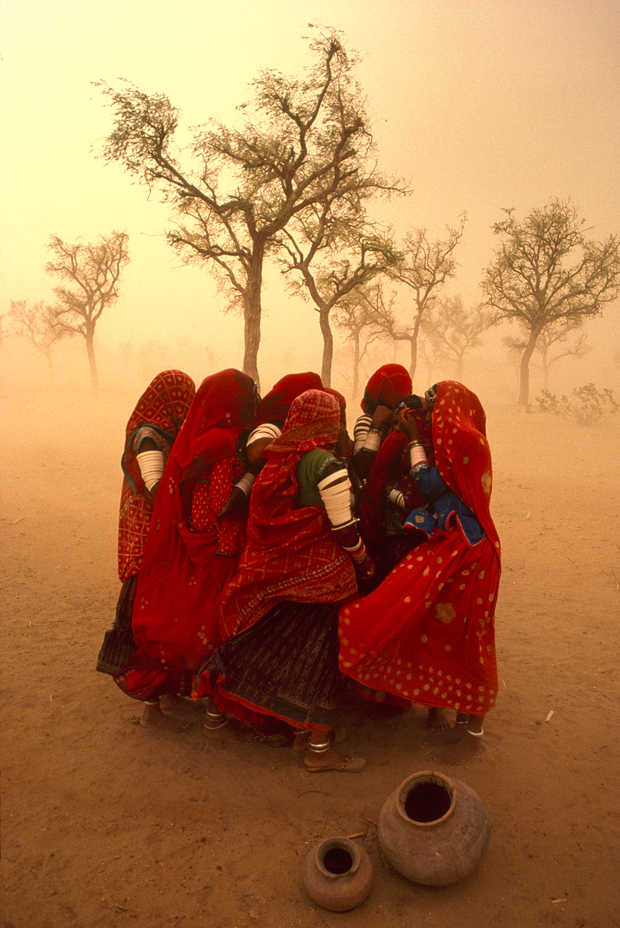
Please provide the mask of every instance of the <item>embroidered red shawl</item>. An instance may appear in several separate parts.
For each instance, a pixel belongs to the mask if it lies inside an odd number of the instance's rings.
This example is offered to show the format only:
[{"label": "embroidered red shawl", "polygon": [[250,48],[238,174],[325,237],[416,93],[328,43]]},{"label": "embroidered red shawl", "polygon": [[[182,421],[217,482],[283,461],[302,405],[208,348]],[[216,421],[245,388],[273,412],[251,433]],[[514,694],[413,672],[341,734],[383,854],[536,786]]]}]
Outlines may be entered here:
[{"label": "embroidered red shawl", "polygon": [[118,567],[121,582],[138,573],[153,508],[153,499],[145,489],[136,457],[135,438],[140,430],[146,430],[162,449],[166,458],[188,411],[195,394],[195,382],[185,373],[175,370],[168,370],[160,373],[154,378],[140,398],[127,423],[125,445],[121,464],[124,475],[119,514]]},{"label": "embroidered red shawl", "polygon": [[228,498],[234,482],[243,472],[235,450],[235,440],[253,416],[256,389],[250,377],[230,368],[206,378],[200,387],[169,457],[155,503],[151,529],[145,547],[134,606],[132,629],[139,651],[129,664],[139,668],[131,678],[124,674],[123,688],[133,696],[142,690],[151,670],[195,671],[219,642],[218,623],[220,592],[233,575],[245,538],[244,516],[238,513],[222,519],[218,514]]},{"label": "embroidered red shawl", "polygon": [[236,576],[227,588],[222,603],[220,626],[223,640],[238,633],[258,621],[274,605],[282,601],[313,603],[338,602],[351,597],[357,590],[355,573],[351,559],[334,539],[323,505],[294,508],[298,491],[296,468],[303,454],[317,448],[334,448],[340,424],[340,407],[335,397],[319,390],[308,390],[293,401],[281,436],[270,444],[264,453],[267,463],[257,478],[252,491],[248,527],[248,539]]}]

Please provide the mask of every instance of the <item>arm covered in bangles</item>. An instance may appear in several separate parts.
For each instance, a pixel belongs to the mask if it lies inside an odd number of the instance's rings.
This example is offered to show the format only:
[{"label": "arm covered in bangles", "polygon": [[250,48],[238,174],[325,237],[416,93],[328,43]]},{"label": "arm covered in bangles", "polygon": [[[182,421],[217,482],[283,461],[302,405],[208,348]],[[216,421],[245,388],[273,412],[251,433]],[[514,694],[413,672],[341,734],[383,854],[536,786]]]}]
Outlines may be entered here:
[{"label": "arm covered in bangles", "polygon": [[346,470],[339,468],[331,470],[318,484],[318,489],[329,520],[336,538],[343,548],[351,557],[354,563],[355,569],[359,576],[366,578],[372,577],[374,573],[374,565],[367,553],[364,543],[359,534],[357,527],[357,521],[353,515],[351,507],[351,484]]}]

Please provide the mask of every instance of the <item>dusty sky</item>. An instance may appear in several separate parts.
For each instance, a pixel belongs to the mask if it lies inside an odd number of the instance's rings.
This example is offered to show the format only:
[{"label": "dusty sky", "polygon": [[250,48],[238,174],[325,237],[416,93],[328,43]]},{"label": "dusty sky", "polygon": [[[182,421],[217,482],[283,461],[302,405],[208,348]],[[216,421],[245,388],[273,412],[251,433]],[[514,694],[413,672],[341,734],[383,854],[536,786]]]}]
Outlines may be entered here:
[{"label": "dusty sky", "polygon": [[[0,7],[2,210],[2,273],[0,313],[9,309],[11,299],[51,300],[54,280],[44,273],[49,236],[88,241],[117,228],[129,232],[132,262],[123,275],[120,300],[98,326],[99,350],[117,353],[122,343],[189,342],[207,347],[205,363],[216,367],[241,364],[241,320],[222,315],[223,304],[207,271],[185,268],[161,238],[170,212],[118,167],[96,157],[112,125],[112,114],[92,81],[128,79],[146,93],[164,92],[180,110],[184,130],[214,117],[231,123],[237,105],[250,98],[249,83],[263,67],[298,75],[312,60],[307,44],[308,23],[321,23],[343,31],[349,47],[365,55],[356,75],[368,97],[381,169],[409,180],[413,195],[381,208],[401,236],[411,226],[424,226],[438,236],[466,210],[469,220],[457,258],[461,267],[447,291],[471,303],[480,300],[479,282],[496,242],[490,227],[511,206],[520,218],[552,197],[571,198],[597,239],[620,230],[620,0],[213,0],[3,0]],[[267,288],[260,364],[266,384],[290,369],[319,368],[321,346],[316,315],[271,284]],[[605,322],[614,339],[620,330],[618,306]],[[189,370],[198,379],[210,371]]]}]

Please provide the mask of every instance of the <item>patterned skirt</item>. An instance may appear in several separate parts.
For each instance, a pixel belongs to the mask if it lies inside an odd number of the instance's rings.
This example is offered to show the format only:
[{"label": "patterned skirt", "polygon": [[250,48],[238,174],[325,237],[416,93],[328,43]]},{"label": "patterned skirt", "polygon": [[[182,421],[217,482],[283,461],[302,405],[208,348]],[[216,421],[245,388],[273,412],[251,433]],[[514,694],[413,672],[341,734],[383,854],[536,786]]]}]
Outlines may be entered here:
[{"label": "patterned skirt", "polygon": [[268,614],[244,632],[227,640],[201,670],[198,681],[198,695],[207,690],[213,695],[219,710],[251,724],[265,722],[265,716],[280,719],[299,729],[329,731],[339,681],[338,658],[338,604],[309,604],[282,602],[272,608]]},{"label": "patterned skirt", "polygon": [[124,580],[117,604],[115,620],[112,628],[105,632],[104,639],[97,659],[96,670],[103,673],[115,676],[136,651],[137,647],[132,634],[132,615],[137,586],[138,573]]}]

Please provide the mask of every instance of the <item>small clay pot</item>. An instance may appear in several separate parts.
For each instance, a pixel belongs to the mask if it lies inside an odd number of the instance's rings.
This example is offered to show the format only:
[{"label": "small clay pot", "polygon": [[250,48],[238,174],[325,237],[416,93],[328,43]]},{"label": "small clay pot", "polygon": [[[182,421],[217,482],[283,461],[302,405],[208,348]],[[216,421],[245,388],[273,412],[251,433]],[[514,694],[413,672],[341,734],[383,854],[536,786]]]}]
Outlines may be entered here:
[{"label": "small clay pot", "polygon": [[433,771],[422,771],[407,778],[387,799],[381,811],[378,826],[378,837],[383,856],[391,866],[409,880],[423,885],[443,886],[458,882],[474,871],[486,853],[490,834],[490,823],[482,800],[473,789],[461,781]]},{"label": "small clay pot", "polygon": [[302,877],[305,888],[311,898],[325,909],[338,912],[353,909],[366,899],[370,891],[373,878],[372,866],[366,850],[345,837],[332,837],[324,840],[312,848],[306,857],[303,866]]}]

